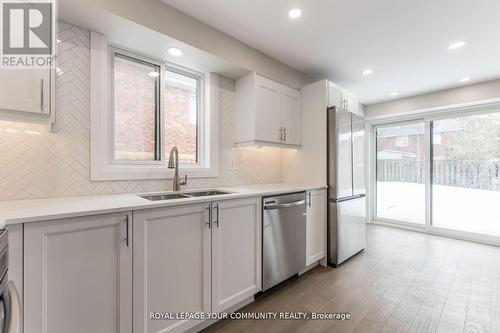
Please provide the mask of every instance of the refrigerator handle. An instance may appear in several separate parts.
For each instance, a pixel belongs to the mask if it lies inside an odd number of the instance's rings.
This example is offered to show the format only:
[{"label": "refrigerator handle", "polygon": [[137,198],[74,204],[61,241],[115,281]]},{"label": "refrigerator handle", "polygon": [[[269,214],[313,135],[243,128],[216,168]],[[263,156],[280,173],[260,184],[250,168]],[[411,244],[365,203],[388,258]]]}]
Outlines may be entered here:
[{"label": "refrigerator handle", "polygon": [[335,203],[338,203],[351,200],[362,198],[366,197],[366,194],[356,194],[358,195],[354,195],[340,198],[333,198],[328,201]]}]

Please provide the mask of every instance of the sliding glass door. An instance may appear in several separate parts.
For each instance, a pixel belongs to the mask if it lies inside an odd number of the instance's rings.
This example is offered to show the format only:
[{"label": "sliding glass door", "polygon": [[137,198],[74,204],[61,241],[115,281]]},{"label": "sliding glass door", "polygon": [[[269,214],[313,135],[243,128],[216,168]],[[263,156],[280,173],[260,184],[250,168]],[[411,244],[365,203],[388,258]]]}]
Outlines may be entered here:
[{"label": "sliding glass door", "polygon": [[494,111],[473,111],[406,122],[376,125],[373,132],[375,139],[375,163],[374,219],[384,221],[417,224],[436,231],[459,234],[485,240],[489,236],[500,237],[500,110]]},{"label": "sliding glass door", "polygon": [[376,214],[378,218],[412,223],[425,224],[425,186],[424,182],[426,149],[425,148],[425,122],[421,122],[401,123],[377,127],[375,132],[376,136]]},{"label": "sliding glass door", "polygon": [[437,227],[489,235],[500,236],[500,112],[436,120],[432,122],[432,224]]}]

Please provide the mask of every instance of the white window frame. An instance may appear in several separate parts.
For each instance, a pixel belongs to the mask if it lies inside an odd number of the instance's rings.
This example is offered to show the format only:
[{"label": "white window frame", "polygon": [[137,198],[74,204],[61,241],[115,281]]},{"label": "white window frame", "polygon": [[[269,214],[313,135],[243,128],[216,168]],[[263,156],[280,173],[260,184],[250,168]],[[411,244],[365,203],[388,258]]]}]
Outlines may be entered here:
[{"label": "white window frame", "polygon": [[[393,226],[422,232],[435,235],[439,235],[500,246],[500,237],[472,232],[437,227],[432,224],[432,195],[431,162],[430,157],[432,153],[431,125],[433,121],[456,117],[477,115],[500,111],[500,99],[490,100],[471,103],[467,103],[417,111],[406,114],[402,114],[386,117],[366,119],[367,123],[366,128],[368,145],[368,158],[369,164],[367,172],[369,175],[369,179],[367,192],[369,195],[368,205],[367,209],[370,223]],[[425,142],[426,152],[425,175],[425,225],[404,221],[381,218],[377,216],[376,162],[376,127],[390,126],[402,122],[406,123],[417,122],[425,122]]]},{"label": "white window frame", "polygon": [[[199,78],[198,109],[198,164],[180,164],[179,171],[182,175],[186,175],[190,178],[200,178],[217,177],[219,168],[218,161],[218,113],[219,79],[218,75],[213,73],[205,74],[157,59],[151,58],[110,44],[106,37],[91,31],[91,159],[91,180],[95,181],[114,180],[129,180],[172,179],[175,171],[167,168],[168,160],[168,152],[163,151],[164,138],[160,137],[161,161],[115,161],[113,151],[114,144],[113,131],[113,117],[112,60],[113,50],[119,49],[119,53],[161,66],[160,75],[161,90],[165,82],[162,78],[165,70],[173,71],[181,74]],[[163,107],[163,102],[160,97],[160,123],[162,123]],[[165,135],[164,130],[161,135]]]},{"label": "white window frame", "polygon": [[[115,46],[109,45],[110,68],[109,72],[110,78],[110,112],[111,122],[110,126],[111,136],[111,147],[108,158],[111,164],[116,165],[130,165],[134,164],[147,165],[154,165],[161,164],[164,158],[164,154],[162,145],[164,138],[155,133],[155,140],[160,141],[155,143],[155,155],[158,153],[161,158],[160,160],[116,160],[114,155],[115,145],[114,135],[115,131],[115,124],[114,120],[115,116],[114,97],[115,92],[114,89],[114,69],[115,65],[114,62],[115,54],[119,54],[125,57],[129,58],[133,61],[142,62],[159,67],[159,77],[158,84],[156,87],[156,98],[157,110],[155,107],[155,120],[157,123],[155,126],[161,125],[163,121],[163,112],[164,110],[160,92],[163,82],[163,77],[164,65],[160,62]],[[160,133],[164,134],[161,130]],[[155,128],[156,131],[159,130]]]}]

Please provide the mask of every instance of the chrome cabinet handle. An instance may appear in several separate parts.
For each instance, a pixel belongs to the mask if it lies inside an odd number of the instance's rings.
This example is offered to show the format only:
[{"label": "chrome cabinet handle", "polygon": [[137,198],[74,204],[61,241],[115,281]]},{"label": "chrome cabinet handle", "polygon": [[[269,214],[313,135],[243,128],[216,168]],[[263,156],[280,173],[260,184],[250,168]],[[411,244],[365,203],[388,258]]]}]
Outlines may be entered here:
[{"label": "chrome cabinet handle", "polygon": [[125,218],[126,226],[126,234],[125,239],[126,243],[126,247],[129,247],[129,215],[127,214]]},{"label": "chrome cabinet handle", "polygon": [[208,222],[206,223],[208,226],[210,230],[211,228],[212,213],[212,209],[210,204],[209,204],[206,209],[208,210]]},{"label": "chrome cabinet handle", "polygon": [[285,128],[284,126],[284,140],[286,143],[287,139],[286,126]]},{"label": "chrome cabinet handle", "polygon": [[308,199],[308,207],[311,207],[312,205],[312,199],[311,192],[309,192],[307,193]]},{"label": "chrome cabinet handle", "polygon": [[280,132],[280,141],[283,141],[283,127],[281,126],[279,130]]},{"label": "chrome cabinet handle", "polygon": [[46,112],[44,110],[44,78],[40,79],[40,109],[42,113]]},{"label": "chrome cabinet handle", "polygon": [[214,208],[216,209],[216,220],[215,218],[214,222],[217,226],[218,228],[219,226],[219,204],[217,203]]}]

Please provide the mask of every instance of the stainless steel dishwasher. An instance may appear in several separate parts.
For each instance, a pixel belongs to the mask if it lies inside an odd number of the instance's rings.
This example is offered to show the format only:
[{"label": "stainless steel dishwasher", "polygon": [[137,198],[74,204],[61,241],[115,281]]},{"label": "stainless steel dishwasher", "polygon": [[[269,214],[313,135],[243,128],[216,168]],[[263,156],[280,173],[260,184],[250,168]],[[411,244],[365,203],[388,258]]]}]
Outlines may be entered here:
[{"label": "stainless steel dishwasher", "polygon": [[306,267],[306,192],[299,193],[295,193],[263,198],[263,266],[262,270],[263,278],[263,292],[296,274]]}]

